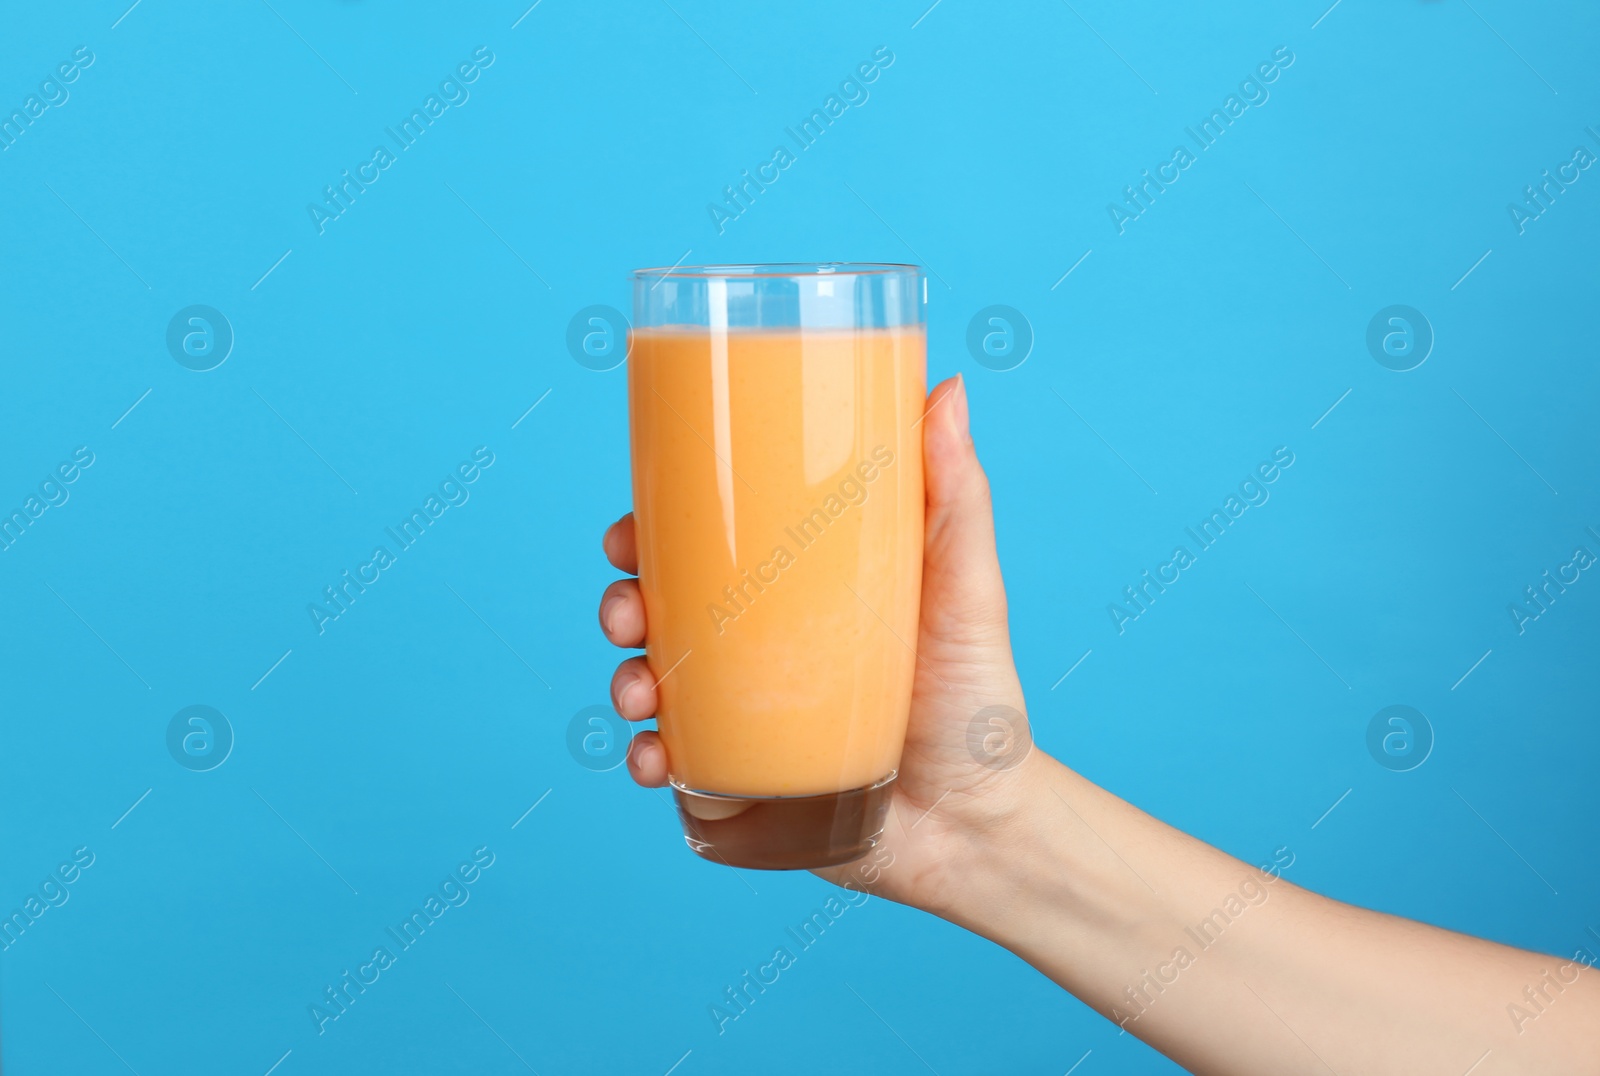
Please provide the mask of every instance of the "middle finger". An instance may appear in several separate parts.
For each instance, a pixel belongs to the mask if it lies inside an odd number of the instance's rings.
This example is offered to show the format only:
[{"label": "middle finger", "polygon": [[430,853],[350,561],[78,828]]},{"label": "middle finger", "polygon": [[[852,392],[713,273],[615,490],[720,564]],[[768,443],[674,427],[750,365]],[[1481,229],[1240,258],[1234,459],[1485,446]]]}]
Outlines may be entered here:
[{"label": "middle finger", "polygon": [[599,608],[600,625],[609,642],[619,647],[632,648],[643,646],[646,633],[645,608],[638,581],[632,578],[616,580],[605,589]]}]

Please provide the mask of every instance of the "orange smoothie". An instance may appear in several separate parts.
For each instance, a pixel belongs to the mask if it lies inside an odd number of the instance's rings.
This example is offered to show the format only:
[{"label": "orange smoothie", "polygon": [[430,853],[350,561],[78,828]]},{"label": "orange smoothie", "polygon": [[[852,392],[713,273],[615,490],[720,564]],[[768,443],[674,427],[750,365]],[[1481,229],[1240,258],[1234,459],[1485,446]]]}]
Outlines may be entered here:
[{"label": "orange smoothie", "polygon": [[754,797],[815,795],[861,788],[890,777],[900,764],[915,664],[925,517],[921,428],[925,391],[925,332],[916,327],[847,330],[658,328],[633,332],[628,372],[639,571],[648,624],[647,662],[660,680],[658,722],[674,784],[691,790]]}]

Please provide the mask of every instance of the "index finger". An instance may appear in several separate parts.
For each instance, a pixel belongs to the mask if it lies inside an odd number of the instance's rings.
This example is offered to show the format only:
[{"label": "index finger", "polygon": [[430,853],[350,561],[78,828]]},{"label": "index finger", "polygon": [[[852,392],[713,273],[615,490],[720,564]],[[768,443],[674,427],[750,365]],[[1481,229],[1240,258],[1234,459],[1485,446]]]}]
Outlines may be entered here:
[{"label": "index finger", "polygon": [[636,575],[638,570],[635,530],[633,513],[629,512],[606,530],[602,543],[603,548],[609,562],[619,570]]}]

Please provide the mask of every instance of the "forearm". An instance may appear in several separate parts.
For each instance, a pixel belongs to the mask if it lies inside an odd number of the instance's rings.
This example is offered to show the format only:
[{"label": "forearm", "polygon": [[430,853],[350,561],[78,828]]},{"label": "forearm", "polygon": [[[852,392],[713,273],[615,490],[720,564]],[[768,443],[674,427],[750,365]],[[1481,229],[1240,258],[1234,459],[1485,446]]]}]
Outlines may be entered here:
[{"label": "forearm", "polygon": [[1152,818],[1038,752],[1027,764],[1025,810],[1008,836],[973,846],[959,886],[936,912],[1007,947],[1108,1018],[1198,1073],[1362,1072],[1369,1073],[1464,1072],[1482,1059],[1476,1074],[1600,1072],[1600,971],[1331,901],[1235,859]]}]

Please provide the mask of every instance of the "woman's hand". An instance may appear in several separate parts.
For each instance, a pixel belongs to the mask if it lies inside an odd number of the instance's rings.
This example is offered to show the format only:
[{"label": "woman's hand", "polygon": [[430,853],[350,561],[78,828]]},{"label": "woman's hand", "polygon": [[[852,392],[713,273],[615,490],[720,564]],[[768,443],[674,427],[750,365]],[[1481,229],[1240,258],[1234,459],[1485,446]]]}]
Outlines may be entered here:
[{"label": "woman's hand", "polygon": [[[965,388],[959,377],[938,386],[928,399],[923,437],[927,517],[918,661],[906,745],[874,870],[859,861],[816,873],[936,913],[1012,950],[1097,1011],[1197,1073],[1260,1076],[1288,1073],[1600,1073],[1600,972],[1583,953],[1565,959],[1519,950],[1323,898],[1283,879],[1278,866],[1255,868],[1165,825],[1032,748],[1011,651],[987,485],[970,439]],[[601,602],[601,625],[616,646],[639,647],[649,631],[636,579],[612,583]],[[655,682],[642,656],[621,663],[611,685],[614,704],[625,719],[645,720],[656,712]],[[642,732],[632,742],[627,764],[637,783],[659,787],[667,780],[668,761],[657,733]],[[603,544],[613,565],[632,573],[637,563],[632,516],[609,528]]]},{"label": "woman's hand", "polygon": [[[929,396],[922,428],[927,511],[918,658],[905,748],[876,862],[885,866],[872,874],[872,892],[936,912],[947,912],[955,897],[954,883],[972,847],[1001,841],[1018,820],[1037,769],[1010,646],[1006,601],[995,547],[989,489],[970,435],[965,385],[958,376],[937,386]],[[629,578],[612,583],[601,598],[600,624],[608,639],[620,648],[641,648],[649,630],[637,579]],[[613,676],[610,696],[619,715],[634,722],[653,718],[657,704],[655,681],[642,655],[624,659]],[[632,740],[627,761],[632,778],[648,788],[665,785],[669,768],[664,746],[656,731],[643,731]],[[622,572],[637,572],[635,532],[631,512],[607,530],[602,543],[609,561]],[[821,877],[862,887],[862,875],[849,864],[817,871]]]}]

